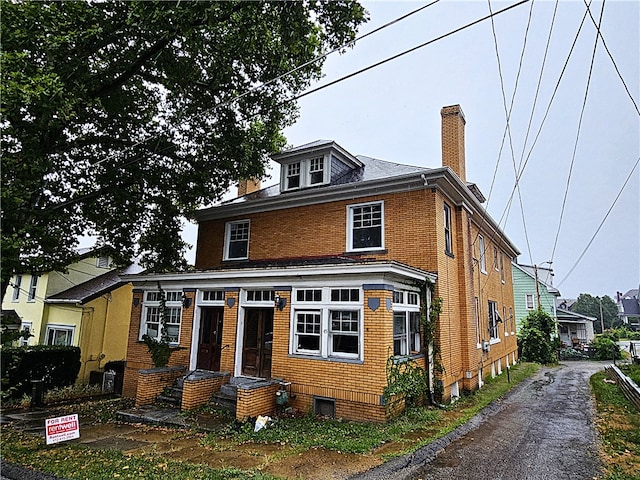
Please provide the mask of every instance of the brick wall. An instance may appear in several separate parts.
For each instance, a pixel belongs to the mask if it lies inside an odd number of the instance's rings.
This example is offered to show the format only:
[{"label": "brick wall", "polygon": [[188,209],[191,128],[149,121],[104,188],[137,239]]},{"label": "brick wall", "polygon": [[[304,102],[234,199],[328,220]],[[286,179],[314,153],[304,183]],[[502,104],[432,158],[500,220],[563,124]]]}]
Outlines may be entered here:
[{"label": "brick wall", "polygon": [[276,383],[259,387],[246,389],[239,386],[237,393],[237,403],[236,418],[241,421],[245,421],[250,417],[255,417],[259,415],[271,415],[275,412],[276,406],[276,393],[279,387]]},{"label": "brick wall", "polygon": [[180,367],[166,367],[162,368],[147,369],[138,371],[138,387],[136,393],[136,406],[149,405],[155,403],[157,396],[167,387],[172,385],[184,372],[184,368]]},{"label": "brick wall", "polygon": [[188,377],[184,379],[181,410],[191,410],[207,403],[211,397],[215,392],[219,391],[221,387],[229,381],[229,375],[211,375],[206,377],[190,378]]}]

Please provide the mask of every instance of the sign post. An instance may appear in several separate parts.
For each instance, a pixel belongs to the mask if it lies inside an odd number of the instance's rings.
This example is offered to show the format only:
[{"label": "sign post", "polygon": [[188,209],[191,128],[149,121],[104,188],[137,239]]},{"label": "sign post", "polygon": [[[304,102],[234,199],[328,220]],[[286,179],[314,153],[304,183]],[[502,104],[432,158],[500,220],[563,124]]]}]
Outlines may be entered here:
[{"label": "sign post", "polygon": [[65,416],[48,419],[45,420],[46,445],[60,442],[80,438],[79,429],[78,414],[73,414]]}]

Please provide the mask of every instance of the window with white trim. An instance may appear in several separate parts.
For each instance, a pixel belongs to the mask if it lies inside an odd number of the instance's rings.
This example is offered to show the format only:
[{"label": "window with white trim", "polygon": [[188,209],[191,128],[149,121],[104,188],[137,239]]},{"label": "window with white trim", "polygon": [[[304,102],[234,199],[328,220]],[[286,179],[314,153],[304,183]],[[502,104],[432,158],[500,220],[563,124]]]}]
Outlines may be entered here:
[{"label": "window with white trim", "polygon": [[36,275],[32,275],[31,277],[30,284],[28,292],[27,301],[30,302],[34,302],[36,297],[37,288],[38,282],[39,277]]},{"label": "window with white trim", "polygon": [[[32,322],[22,322],[21,330],[30,334],[32,334]],[[20,336],[19,343],[20,346],[24,346],[29,344],[29,338],[32,338],[30,337],[25,338]]]},{"label": "window with white trim", "polygon": [[202,301],[205,302],[213,302],[224,301],[224,297],[225,295],[223,290],[205,290],[207,291],[202,291]]},{"label": "window with white trim", "polygon": [[273,302],[275,297],[273,290],[246,290],[246,302]]},{"label": "window with white trim", "polygon": [[[145,335],[162,342],[162,292],[158,291],[149,291],[145,293],[145,300],[143,304],[142,324],[140,331],[140,340]],[[164,313],[165,333],[170,344],[179,344],[181,320],[182,304],[182,291],[165,291]]]},{"label": "window with white trim", "polygon": [[291,164],[286,165],[286,185],[285,190],[291,190],[300,188],[300,169],[301,165],[300,162],[290,163]]},{"label": "window with white trim", "polygon": [[451,209],[447,203],[444,203],[444,222],[445,244],[445,253],[451,255],[453,254],[452,247],[451,217]]},{"label": "window with white trim", "polygon": [[241,221],[227,222],[225,229],[225,242],[224,259],[229,260],[248,259],[249,240],[250,230],[250,220],[243,220]]},{"label": "window with white trim", "polygon": [[18,302],[20,297],[21,288],[22,280],[22,275],[19,274],[15,276],[14,284],[13,282],[12,302]]},{"label": "window with white trim", "polygon": [[282,191],[292,191],[305,188],[329,183],[330,175],[329,169],[330,161],[329,155],[322,155],[314,157],[301,159],[290,163],[282,164],[281,171],[281,185]]},{"label": "window with white trim", "polygon": [[295,353],[310,354],[320,354],[321,340],[321,333],[322,313],[319,311],[296,311],[295,316],[295,332],[294,336],[295,340]]},{"label": "window with white trim", "polygon": [[348,250],[353,251],[375,249],[382,249],[384,246],[384,215],[383,202],[375,202],[366,204],[352,205],[348,207]]},{"label": "window with white trim", "polygon": [[507,321],[508,323],[506,306],[503,306],[503,316],[502,316],[504,327],[505,332],[505,336],[508,336],[508,326]]},{"label": "window with white trim", "polygon": [[486,270],[486,258],[485,241],[483,236],[479,234],[478,238],[479,244],[479,255],[480,271],[483,273],[487,273]]},{"label": "window with white trim", "polygon": [[500,252],[500,272],[501,282],[504,283],[505,281],[504,259],[504,256],[502,252]]},{"label": "window with white trim", "polygon": [[330,356],[352,356],[357,357],[359,353],[359,311],[348,311],[332,310],[330,313],[330,327],[329,334]]},{"label": "window with white trim", "polygon": [[532,294],[525,294],[525,305],[527,310],[533,310],[534,308],[534,295]]},{"label": "window with white trim", "polygon": [[488,322],[489,336],[491,340],[499,339],[499,334],[498,323],[500,319],[498,311],[497,302],[488,299]]},{"label": "window with white trim", "polygon": [[362,294],[360,288],[341,287],[324,287],[295,289],[292,293],[292,323],[291,346],[290,352],[294,354],[346,360],[361,360],[363,349],[363,340],[362,329],[363,313]]},{"label": "window with white trim", "polygon": [[47,325],[45,337],[45,344],[50,345],[71,346],[73,343],[73,336],[75,328],[74,326],[62,325]]},{"label": "window with white trim", "polygon": [[496,246],[494,246],[493,249],[493,255],[494,253],[493,262],[494,270],[497,271],[499,270],[499,265],[498,250]]},{"label": "window with white trim", "polygon": [[511,322],[511,333],[514,334],[515,334],[516,326],[516,322],[512,307],[509,307],[509,318]]},{"label": "window with white trim", "polygon": [[419,305],[419,295],[415,292],[394,291],[393,296],[393,330],[394,356],[418,355],[421,351],[421,319]]}]

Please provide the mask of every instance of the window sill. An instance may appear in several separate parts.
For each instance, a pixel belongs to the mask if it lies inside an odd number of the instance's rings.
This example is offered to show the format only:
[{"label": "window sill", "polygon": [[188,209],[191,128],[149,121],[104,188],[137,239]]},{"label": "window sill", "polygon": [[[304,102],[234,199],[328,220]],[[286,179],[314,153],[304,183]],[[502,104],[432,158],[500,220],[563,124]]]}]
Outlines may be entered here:
[{"label": "window sill", "polygon": [[499,338],[493,338],[489,340],[490,345],[493,345],[498,343],[501,343],[501,339]]},{"label": "window sill", "polygon": [[345,252],[344,251],[344,255],[356,255],[377,254],[387,254],[388,250],[384,248],[370,248],[372,249],[353,250],[349,250]]},{"label": "window sill", "polygon": [[445,250],[445,255],[446,255],[451,258],[455,258],[454,254],[452,252],[448,251]]},{"label": "window sill", "polygon": [[332,357],[323,357],[319,355],[313,355],[305,354],[293,353],[289,354],[289,358],[292,358],[308,360],[314,360],[330,362],[341,363],[345,363],[357,365],[365,364],[363,360],[354,358]]},{"label": "window sill", "polygon": [[400,364],[419,359],[420,358],[424,358],[426,354],[422,353],[417,353],[419,354],[405,355],[397,355],[392,357],[395,364]]}]

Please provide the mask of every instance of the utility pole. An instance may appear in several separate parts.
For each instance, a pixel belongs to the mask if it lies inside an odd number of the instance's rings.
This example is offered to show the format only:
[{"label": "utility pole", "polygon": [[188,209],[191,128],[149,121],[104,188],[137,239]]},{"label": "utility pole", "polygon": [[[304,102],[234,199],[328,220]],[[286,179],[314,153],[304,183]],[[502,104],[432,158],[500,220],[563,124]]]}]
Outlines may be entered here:
[{"label": "utility pole", "polygon": [[538,276],[538,269],[537,265],[534,265],[535,279],[536,294],[537,302],[537,307],[539,311],[541,308],[540,295],[539,291]]},{"label": "utility pole", "polygon": [[604,333],[604,323],[603,316],[602,301],[601,297],[598,297],[599,300],[600,314],[601,325],[602,333]]}]

